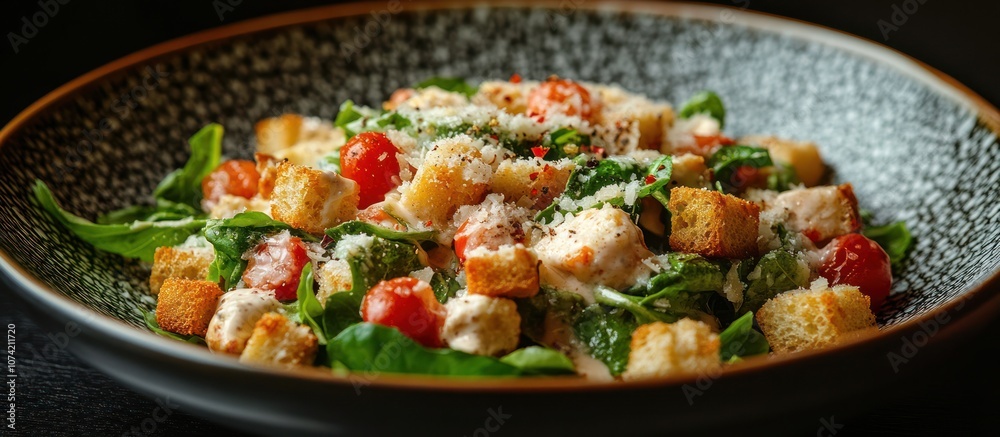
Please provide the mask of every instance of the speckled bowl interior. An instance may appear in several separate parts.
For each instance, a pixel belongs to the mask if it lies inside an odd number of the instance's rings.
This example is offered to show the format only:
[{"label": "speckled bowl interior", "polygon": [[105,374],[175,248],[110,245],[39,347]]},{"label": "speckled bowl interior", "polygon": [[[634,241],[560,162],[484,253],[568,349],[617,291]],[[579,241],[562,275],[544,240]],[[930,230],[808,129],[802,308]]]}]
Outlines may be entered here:
[{"label": "speckled bowl interior", "polygon": [[58,292],[105,315],[142,328],[140,309],[152,309],[156,301],[147,295],[148,265],[101,252],[72,236],[42,212],[31,194],[33,179],[47,181],[64,207],[90,219],[105,211],[147,201],[156,182],[187,159],[186,139],[204,124],[217,121],[225,126],[225,155],[249,158],[254,147],[252,125],[261,118],[291,112],[332,119],[345,98],[375,106],[395,89],[434,75],[460,76],[475,81],[519,75],[537,80],[552,74],[593,82],[614,83],[656,99],[680,102],[699,89],[713,89],[722,96],[728,109],[727,131],[732,137],[761,132],[817,142],[837,181],[852,181],[862,207],[873,211],[876,221],[907,220],[916,242],[909,260],[899,270],[892,297],[878,318],[882,327],[902,323],[968,292],[994,273],[1000,263],[1000,149],[996,134],[982,124],[972,107],[881,61],[820,43],[740,25],[739,16],[711,21],[622,12],[479,7],[475,9],[393,13],[374,38],[361,36],[372,15],[342,18],[254,33],[172,53],[84,87],[41,112],[9,137],[0,150],[0,246],[19,266]]}]

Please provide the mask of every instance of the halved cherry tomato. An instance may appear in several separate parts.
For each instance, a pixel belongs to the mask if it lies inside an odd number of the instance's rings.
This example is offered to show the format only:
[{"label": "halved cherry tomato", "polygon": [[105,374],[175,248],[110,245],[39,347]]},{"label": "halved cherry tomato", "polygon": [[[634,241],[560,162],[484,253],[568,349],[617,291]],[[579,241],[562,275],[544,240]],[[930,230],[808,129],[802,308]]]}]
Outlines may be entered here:
[{"label": "halved cherry tomato", "polygon": [[398,185],[400,181],[399,176],[400,169],[397,158],[398,150],[383,133],[371,132],[359,133],[340,149],[342,175],[358,183],[360,192],[360,199],[358,207],[362,209],[380,201],[384,200],[386,193]]},{"label": "halved cherry tomato", "polygon": [[445,320],[446,310],[436,299],[429,284],[416,278],[408,277],[401,277],[378,283],[367,292],[361,306],[361,313],[364,321],[394,327],[415,341],[427,347],[435,348],[444,346],[440,332]]},{"label": "halved cherry tomato", "polygon": [[856,286],[864,294],[870,297],[872,311],[877,313],[888,296],[890,291],[892,281],[890,259],[884,250],[875,242],[860,234],[848,234],[833,239],[829,244],[828,251],[818,274],[828,280],[831,285],[838,285],[842,284]]},{"label": "halved cherry tomato", "polygon": [[300,238],[291,236],[288,232],[283,232],[267,239],[256,247],[243,274],[243,280],[248,287],[274,291],[277,300],[294,300],[296,296],[302,270],[310,260],[308,256],[306,247]]},{"label": "halved cherry tomato", "polygon": [[528,107],[527,112],[529,116],[538,117],[544,117],[553,113],[559,113],[571,116],[577,116],[590,120],[596,109],[590,94],[583,86],[571,80],[554,78],[550,78],[531,91],[528,98]]},{"label": "halved cherry tomato", "polygon": [[224,195],[228,194],[248,198],[254,197],[258,191],[258,181],[260,177],[255,162],[246,160],[230,160],[222,163],[202,180],[202,190],[204,199],[211,204],[216,203]]}]

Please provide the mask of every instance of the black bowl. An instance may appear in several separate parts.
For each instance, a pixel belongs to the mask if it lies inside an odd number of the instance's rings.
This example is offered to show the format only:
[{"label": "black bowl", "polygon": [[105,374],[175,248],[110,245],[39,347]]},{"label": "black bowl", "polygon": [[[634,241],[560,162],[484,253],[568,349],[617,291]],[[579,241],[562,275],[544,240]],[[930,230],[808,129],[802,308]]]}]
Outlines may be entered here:
[{"label": "black bowl", "polygon": [[[334,434],[457,433],[626,433],[648,431],[712,432],[765,424],[773,429],[802,425],[774,419],[782,414],[809,411],[855,396],[893,378],[898,371],[980,325],[1000,308],[996,292],[1000,262],[1000,152],[997,111],[954,80],[889,49],[832,30],[735,9],[677,4],[621,4],[598,6],[554,1],[543,6],[461,6],[396,3],[337,6],[280,15],[229,26],[161,44],[102,67],[58,89],[23,112],[0,133],[0,264],[6,280],[43,318],[64,328],[71,352],[127,385],[236,427],[260,433]],[[40,210],[30,193],[33,179],[47,181],[64,207],[87,217],[142,201],[163,176],[186,160],[185,139],[203,125],[218,121],[226,127],[225,154],[250,157],[254,121],[290,111],[331,119],[345,98],[374,105],[393,90],[432,75],[462,76],[474,80],[509,77],[513,72],[534,80],[552,74],[588,81],[615,83],[633,91],[677,103],[703,87],[718,91],[729,109],[727,131],[735,136],[759,132],[817,141],[837,180],[852,181],[862,206],[873,211],[877,221],[906,220],[917,241],[910,258],[899,271],[893,294],[879,316],[880,332],[831,349],[788,356],[752,359],[717,374],[604,385],[566,378],[519,380],[460,380],[373,374],[337,377],[318,369],[283,371],[249,367],[189,345],[160,338],[144,330],[140,312],[156,303],[147,293],[148,265],[99,252],[71,235]]]}]

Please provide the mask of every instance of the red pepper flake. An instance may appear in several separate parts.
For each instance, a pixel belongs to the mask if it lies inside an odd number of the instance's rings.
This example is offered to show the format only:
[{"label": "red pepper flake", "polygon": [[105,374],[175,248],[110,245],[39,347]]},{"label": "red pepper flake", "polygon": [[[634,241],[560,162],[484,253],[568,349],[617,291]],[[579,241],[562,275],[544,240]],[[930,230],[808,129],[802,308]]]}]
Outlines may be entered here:
[{"label": "red pepper flake", "polygon": [[648,185],[653,184],[657,180],[655,176],[651,175],[647,175],[645,178],[645,184]]},{"label": "red pepper flake", "polygon": [[534,156],[540,158],[542,158],[549,152],[550,148],[539,146],[537,146],[530,149]]},{"label": "red pepper flake", "polygon": [[531,196],[537,196],[538,194],[538,190],[537,188],[533,188],[530,193]]},{"label": "red pepper flake", "polygon": [[425,227],[431,227],[433,223],[431,220],[429,220],[424,223]]},{"label": "red pepper flake", "polygon": [[539,173],[538,172],[534,172],[530,174],[529,175],[529,179],[533,181],[537,179]]},{"label": "red pepper flake", "polygon": [[516,73],[515,73],[510,77],[509,82],[514,83],[516,84],[521,83],[522,79],[520,75]]}]

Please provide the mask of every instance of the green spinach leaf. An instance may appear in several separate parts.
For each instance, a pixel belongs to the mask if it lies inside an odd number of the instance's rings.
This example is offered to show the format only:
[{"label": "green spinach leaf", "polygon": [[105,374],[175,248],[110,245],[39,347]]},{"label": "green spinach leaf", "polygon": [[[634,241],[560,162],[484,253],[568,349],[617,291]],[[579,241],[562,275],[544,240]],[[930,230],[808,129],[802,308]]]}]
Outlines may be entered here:
[{"label": "green spinach leaf", "polygon": [[524,374],[548,375],[571,374],[575,374],[575,368],[572,362],[567,356],[560,352],[553,349],[536,346],[530,346],[515,351],[501,358],[500,361],[518,368]]},{"label": "green spinach leaf", "polygon": [[697,114],[705,114],[718,121],[721,129],[724,126],[726,111],[721,98],[713,91],[704,90],[695,94],[687,101],[683,104],[679,113],[679,117],[685,119]]},{"label": "green spinach leaf", "polygon": [[618,308],[606,308],[598,304],[594,304],[587,307],[579,316],[574,325],[574,332],[579,340],[585,345],[590,355],[607,365],[612,375],[620,375],[627,368],[632,333],[640,325],[628,311]]},{"label": "green spinach leaf", "polygon": [[223,129],[222,125],[212,123],[203,128],[193,135],[189,140],[192,153],[184,167],[171,173],[158,185],[153,194],[154,198],[178,204],[188,205],[198,212],[201,208],[202,193],[201,180],[219,166],[221,156]]},{"label": "green spinach leaf", "polygon": [[737,312],[755,312],[769,299],[782,292],[807,286],[810,274],[809,268],[792,252],[784,248],[770,251],[762,257],[750,275],[752,279],[748,279],[748,284],[744,296],[744,300]]},{"label": "green spinach leaf", "polygon": [[904,221],[899,221],[891,224],[880,226],[868,226],[863,229],[862,234],[878,243],[886,252],[889,256],[890,260],[894,267],[899,265],[905,259],[910,248],[913,242],[913,238]]},{"label": "green spinach leaf", "polygon": [[518,376],[526,373],[519,368],[491,357],[474,355],[450,349],[431,349],[423,347],[407,337],[395,328],[369,323],[358,323],[347,328],[327,343],[328,358],[354,372],[412,374],[455,376]]},{"label": "green spinach leaf", "polygon": [[98,249],[130,258],[138,258],[148,262],[152,262],[156,248],[163,246],[174,246],[182,243],[190,236],[196,233],[206,225],[206,221],[189,218],[175,221],[137,221],[130,224],[111,224],[105,225],[97,224],[63,210],[57,203],[48,187],[41,180],[36,180],[34,191],[35,197],[42,207],[57,221],[76,235],[80,239],[89,243]]},{"label": "green spinach leaf", "polygon": [[735,358],[764,354],[768,353],[770,349],[769,345],[765,337],[759,332],[753,329],[754,313],[748,312],[737,319],[720,334],[720,339],[721,345],[720,352],[722,361],[726,362],[731,361]]},{"label": "green spinach leaf", "polygon": [[720,184],[726,193],[736,192],[746,187],[749,182],[743,173],[737,171],[742,167],[760,168],[774,166],[773,162],[767,149],[743,145],[735,145],[721,148],[709,158],[707,165],[713,169],[716,182]]}]

